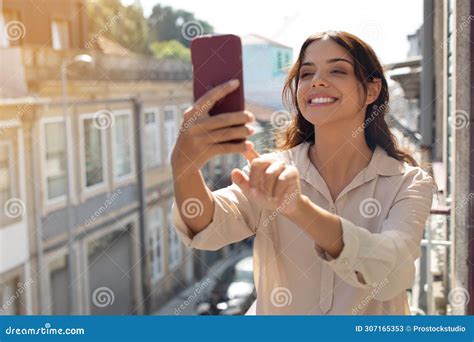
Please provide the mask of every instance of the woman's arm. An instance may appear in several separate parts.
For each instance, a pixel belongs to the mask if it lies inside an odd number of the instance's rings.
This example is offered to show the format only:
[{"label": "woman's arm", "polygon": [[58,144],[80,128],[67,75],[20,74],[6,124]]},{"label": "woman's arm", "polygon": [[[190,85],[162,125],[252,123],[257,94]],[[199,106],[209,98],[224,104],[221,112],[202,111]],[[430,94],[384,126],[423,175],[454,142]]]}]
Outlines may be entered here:
[{"label": "woman's arm", "polygon": [[175,201],[177,206],[180,210],[181,216],[187,227],[191,230],[193,234],[197,234],[209,225],[213,217],[214,209],[214,204],[210,189],[206,185],[200,170],[189,167],[183,170],[177,168],[173,168],[174,189]]},{"label": "woman's arm", "polygon": [[317,256],[321,257],[323,262],[327,263],[339,277],[354,287],[369,289],[378,288],[374,298],[380,300],[388,300],[399,294],[404,290],[412,286],[415,272],[414,262],[420,255],[420,245],[425,223],[429,215],[433,197],[434,180],[421,168],[414,168],[406,174],[387,217],[380,228],[380,233],[371,233],[367,228],[358,226],[349,220],[330,213],[313,203],[301,193],[298,171],[295,166],[269,158],[255,158],[251,163],[251,175],[245,175],[240,172],[232,173],[233,179],[247,196],[263,207],[273,210],[287,217],[294,222],[313,239]]},{"label": "woman's arm", "polygon": [[[247,111],[228,113],[216,116],[210,116],[208,112],[216,102],[237,89],[239,85],[239,80],[232,80],[210,90],[185,111],[180,127],[179,134],[171,155],[171,162],[175,195],[177,207],[182,215],[182,219],[191,232],[195,234],[203,230],[212,220],[214,209],[213,198],[210,191],[206,185],[200,170],[207,162],[216,156],[228,153],[243,153],[253,146],[245,139],[254,132],[246,124],[254,120],[254,115]],[[229,143],[234,139],[239,139],[240,143]]]},{"label": "woman's arm", "polygon": [[415,273],[414,262],[420,255],[420,246],[424,228],[430,212],[433,196],[434,180],[425,172],[418,168],[408,174],[390,209],[388,216],[384,221],[379,233],[372,233],[366,228],[358,226],[346,219],[330,213],[311,202],[307,197],[303,196],[295,212],[286,216],[293,221],[314,240],[317,253],[342,279],[353,286],[368,289],[377,289],[374,298],[378,300],[389,300],[406,289],[412,286]]},{"label": "woman's arm", "polygon": [[[179,236],[187,247],[208,250],[216,250],[231,243],[237,242],[255,234],[262,209],[258,204],[245,196],[236,184],[211,192],[207,190],[213,204],[213,212],[209,223],[197,233],[193,232],[184,220],[186,215],[191,217],[199,215],[199,203],[190,201],[187,203],[185,198],[179,211],[178,196],[176,196],[173,206],[173,215],[174,225]],[[242,171],[244,174],[249,175],[249,167],[245,166]],[[183,195],[186,199],[188,193],[185,187]]]},{"label": "woman's arm", "polygon": [[[298,203],[298,206],[294,213],[285,215],[310,236],[315,242],[333,258],[337,258],[343,249],[343,235],[341,222],[339,216],[332,214],[313,203],[307,196],[301,194],[301,199]],[[318,226],[318,230],[314,228]]]}]

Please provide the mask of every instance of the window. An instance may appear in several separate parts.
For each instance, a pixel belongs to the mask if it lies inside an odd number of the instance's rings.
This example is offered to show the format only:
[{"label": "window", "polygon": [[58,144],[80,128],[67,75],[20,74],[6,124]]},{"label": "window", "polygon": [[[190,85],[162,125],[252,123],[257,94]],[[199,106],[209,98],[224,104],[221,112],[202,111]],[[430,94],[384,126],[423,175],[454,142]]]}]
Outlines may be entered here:
[{"label": "window", "polygon": [[67,21],[63,20],[53,20],[51,30],[52,28],[52,48],[58,50],[71,48],[70,47],[69,26]]},{"label": "window", "polygon": [[104,131],[100,129],[96,123],[94,117],[83,119],[83,149],[85,176],[84,181],[86,188],[101,184],[105,182],[104,173],[104,167],[103,163],[104,153],[103,149],[104,145],[103,137]]},{"label": "window", "polygon": [[182,253],[181,244],[179,237],[172,223],[172,209],[170,204],[167,211],[167,218],[169,227],[168,231],[169,253],[169,265],[171,269],[176,267],[180,263]]},{"label": "window", "polygon": [[290,54],[288,51],[285,55],[285,67],[289,67],[291,63],[290,58]]},{"label": "window", "polygon": [[279,50],[277,53],[277,71],[281,71],[283,67],[282,54]]},{"label": "window", "polygon": [[65,144],[65,131],[64,122],[61,120],[57,122],[48,122],[44,124],[44,150],[45,166],[46,188],[47,199],[50,200],[58,198],[66,194],[67,187],[66,170],[65,165],[66,161]]},{"label": "window", "polygon": [[148,216],[149,248],[151,259],[152,279],[155,280],[159,278],[163,275],[164,268],[163,261],[163,253],[162,238],[163,228],[162,211],[161,207],[154,207],[148,211]]},{"label": "window", "polygon": [[232,168],[237,168],[242,169],[245,165],[242,155],[240,153],[236,153],[233,155]]},{"label": "window", "polygon": [[165,155],[167,159],[167,163],[171,162],[170,161],[170,155],[176,139],[178,134],[178,128],[176,114],[175,107],[168,107],[164,109],[164,122],[165,144]]},{"label": "window", "polygon": [[7,29],[5,25],[6,25],[6,20],[3,14],[4,13],[0,13],[0,47],[5,48],[10,46],[9,41],[7,33]]},{"label": "window", "polygon": [[21,41],[24,36],[26,32],[24,25],[20,21],[19,17],[19,13],[14,11],[6,11],[0,14],[0,47],[6,48],[11,46],[20,45]]},{"label": "window", "polygon": [[0,209],[3,213],[3,208],[6,201],[13,197],[12,190],[12,174],[11,169],[12,165],[11,160],[11,145],[6,142],[0,142]]},{"label": "window", "polygon": [[144,148],[144,152],[145,162],[147,167],[153,167],[157,166],[161,164],[161,147],[160,132],[159,115],[159,111],[156,107],[155,109],[151,109],[145,110],[144,134],[145,134]]},{"label": "window", "polygon": [[223,171],[224,155],[219,155],[215,157],[214,170],[214,178],[216,182],[220,182],[221,178],[224,176]]},{"label": "window", "polygon": [[133,229],[133,225],[129,223],[125,225],[120,225],[120,229],[115,229],[111,232],[101,236],[98,239],[90,240],[87,246],[87,257],[89,261],[96,261],[100,256],[105,254],[112,246],[116,245],[119,240],[125,236],[129,235],[132,229]]},{"label": "window", "polygon": [[208,161],[204,166],[202,169],[202,173],[205,181],[207,185],[210,185],[211,176],[210,171],[211,173],[211,161]]},{"label": "window", "polygon": [[132,174],[132,150],[133,136],[131,128],[131,113],[125,113],[123,114],[119,114],[115,116],[115,121],[113,126],[114,152],[114,175],[117,179]]},{"label": "window", "polygon": [[0,284],[0,316],[7,315],[19,315],[18,308],[18,301],[22,298],[18,298],[19,293],[16,288],[15,284],[21,284],[18,279],[13,280],[5,282],[2,281],[3,284]]}]

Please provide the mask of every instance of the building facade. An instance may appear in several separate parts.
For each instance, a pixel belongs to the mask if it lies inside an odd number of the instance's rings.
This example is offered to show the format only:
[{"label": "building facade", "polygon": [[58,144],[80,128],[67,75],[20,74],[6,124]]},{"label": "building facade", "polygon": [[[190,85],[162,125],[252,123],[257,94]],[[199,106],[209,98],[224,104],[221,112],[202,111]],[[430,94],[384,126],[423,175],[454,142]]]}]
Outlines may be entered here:
[{"label": "building facade", "polygon": [[[183,111],[192,103],[191,67],[188,63],[173,59],[161,60],[133,54],[99,37],[100,43],[107,44],[107,51],[90,42],[84,0],[45,0],[35,9],[30,1],[6,1],[2,2],[0,21],[3,29],[15,26],[22,31],[18,37],[10,35],[0,37],[1,80],[0,99],[0,179],[1,188],[0,243],[0,314],[145,314],[154,311],[178,292],[204,275],[209,265],[228,254],[232,247],[216,252],[200,252],[188,250],[180,242],[171,224],[170,210],[173,199],[172,177],[169,157],[178,134]],[[241,157],[228,155],[208,162],[204,173],[210,184],[230,185],[229,171],[243,162]],[[80,63],[85,55],[94,63]]]}]

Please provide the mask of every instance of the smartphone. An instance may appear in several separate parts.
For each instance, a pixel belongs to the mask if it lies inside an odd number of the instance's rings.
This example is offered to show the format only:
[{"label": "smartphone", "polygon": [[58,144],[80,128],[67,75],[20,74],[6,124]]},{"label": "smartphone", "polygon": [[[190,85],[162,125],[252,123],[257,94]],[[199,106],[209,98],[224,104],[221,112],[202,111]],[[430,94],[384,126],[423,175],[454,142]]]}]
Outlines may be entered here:
[{"label": "smartphone", "polygon": [[244,110],[244,94],[243,81],[242,58],[242,46],[240,37],[230,34],[213,34],[209,35],[200,36],[192,40],[190,46],[193,71],[193,92],[195,101],[212,88],[232,79],[239,79],[241,85],[236,90],[217,102],[210,110],[208,114],[213,115]]}]

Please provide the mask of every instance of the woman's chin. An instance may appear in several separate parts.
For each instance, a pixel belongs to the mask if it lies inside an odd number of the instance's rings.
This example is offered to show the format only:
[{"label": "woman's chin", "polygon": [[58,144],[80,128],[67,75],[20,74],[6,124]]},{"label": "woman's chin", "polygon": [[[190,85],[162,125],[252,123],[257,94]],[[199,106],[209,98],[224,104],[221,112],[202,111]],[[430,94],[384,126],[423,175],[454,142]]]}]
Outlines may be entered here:
[{"label": "woman's chin", "polygon": [[332,112],[327,112],[315,109],[310,109],[312,110],[307,110],[302,114],[305,119],[316,127],[318,127],[332,122],[336,119],[337,115],[336,113]]}]

